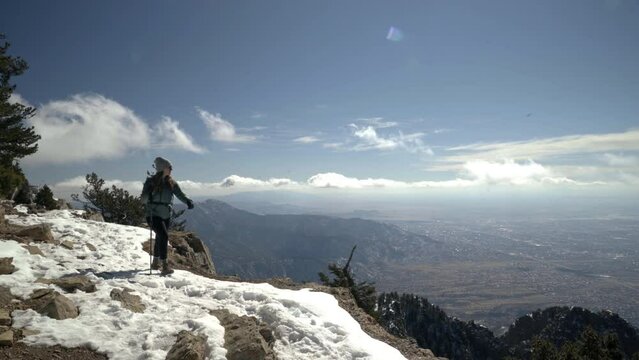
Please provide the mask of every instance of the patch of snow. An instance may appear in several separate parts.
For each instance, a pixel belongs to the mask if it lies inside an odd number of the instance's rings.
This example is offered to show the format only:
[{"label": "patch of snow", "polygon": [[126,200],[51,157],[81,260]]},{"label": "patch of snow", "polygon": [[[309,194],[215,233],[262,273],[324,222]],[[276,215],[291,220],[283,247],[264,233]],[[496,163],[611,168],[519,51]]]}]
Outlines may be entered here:
[{"label": "patch of snow", "polygon": [[[80,309],[80,315],[75,319],[57,320],[46,317],[32,310],[17,310],[12,313],[14,327],[40,331],[27,337],[23,341],[32,345],[60,345],[68,347],[85,346],[108,355],[112,359],[164,359],[180,330],[191,330],[208,336],[209,359],[225,359],[224,329],[210,311],[224,308],[237,315],[255,316],[271,328],[276,338],[274,349],[279,359],[405,359],[398,350],[367,335],[349,313],[340,307],[336,299],[331,295],[306,289],[294,291],[278,289],[268,284],[239,283],[214,280],[178,270],[172,276],[160,277],[156,271],[152,276],[148,274],[149,256],[142,249],[142,243],[148,239],[150,231],[142,228],[84,220],[75,216],[68,209],[24,216],[6,216],[11,223],[23,225],[50,224],[55,239],[72,241],[75,245],[73,250],[50,244],[38,244],[46,258],[31,254],[15,241],[0,239],[0,257],[13,257],[17,271],[12,274],[0,276],[0,285],[9,287],[16,296],[27,298],[34,289],[56,286],[34,283],[38,277],[56,278],[69,274],[84,274],[96,283],[97,291],[93,293],[78,292],[66,294]],[[109,294],[113,288],[127,288],[140,297],[147,309],[142,313],[133,313],[111,299]],[[98,251],[88,251],[88,242],[96,247]]]}]

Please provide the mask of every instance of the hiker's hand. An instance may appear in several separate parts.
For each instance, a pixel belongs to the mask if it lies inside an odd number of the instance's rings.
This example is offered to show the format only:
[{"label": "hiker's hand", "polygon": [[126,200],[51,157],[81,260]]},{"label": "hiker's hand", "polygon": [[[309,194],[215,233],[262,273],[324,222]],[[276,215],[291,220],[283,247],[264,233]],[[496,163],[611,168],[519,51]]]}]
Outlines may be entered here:
[{"label": "hiker's hand", "polygon": [[192,201],[190,199],[187,203],[188,210],[189,209],[193,209],[194,207],[194,205]]}]

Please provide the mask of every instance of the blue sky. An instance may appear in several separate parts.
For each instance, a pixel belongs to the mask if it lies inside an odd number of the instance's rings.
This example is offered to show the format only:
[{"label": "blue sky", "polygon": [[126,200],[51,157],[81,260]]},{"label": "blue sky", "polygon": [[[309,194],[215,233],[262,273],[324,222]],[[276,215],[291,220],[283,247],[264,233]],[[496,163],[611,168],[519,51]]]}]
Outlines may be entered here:
[{"label": "blue sky", "polygon": [[1,6],[0,29],[12,44],[10,53],[24,57],[31,66],[26,74],[14,80],[18,86],[15,100],[32,104],[40,110],[31,122],[42,135],[41,152],[21,162],[32,182],[53,184],[59,189],[78,185],[82,175],[92,171],[135,190],[157,154],[173,161],[176,176],[192,194],[213,195],[237,191],[276,189],[320,191],[325,188],[341,188],[351,191],[453,192],[459,189],[495,187],[552,194],[565,188],[636,195],[639,173],[639,0],[580,1],[179,1],[106,1],[8,1]]}]

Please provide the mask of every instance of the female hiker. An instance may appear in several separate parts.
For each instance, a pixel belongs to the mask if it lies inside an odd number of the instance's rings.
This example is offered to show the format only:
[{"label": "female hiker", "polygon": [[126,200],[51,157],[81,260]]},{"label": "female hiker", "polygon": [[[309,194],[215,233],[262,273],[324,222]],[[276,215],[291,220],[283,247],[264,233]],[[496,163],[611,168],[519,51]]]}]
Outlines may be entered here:
[{"label": "female hiker", "polygon": [[148,177],[144,184],[141,199],[145,206],[145,211],[147,222],[155,233],[155,242],[152,254],[153,254],[152,269],[158,270],[162,264],[161,275],[167,275],[173,273],[173,270],[169,267],[167,259],[168,235],[168,231],[172,208],[173,194],[191,209],[194,207],[193,201],[184,194],[175,180],[171,177],[172,165],[168,160],[158,156],[154,161],[154,167],[156,170],[156,174]]}]

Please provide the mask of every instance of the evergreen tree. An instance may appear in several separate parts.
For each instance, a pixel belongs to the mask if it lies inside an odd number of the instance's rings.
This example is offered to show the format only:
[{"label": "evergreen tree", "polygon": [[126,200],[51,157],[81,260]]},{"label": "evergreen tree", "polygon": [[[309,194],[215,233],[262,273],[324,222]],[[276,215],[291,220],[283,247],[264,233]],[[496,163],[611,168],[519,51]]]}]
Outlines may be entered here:
[{"label": "evergreen tree", "polygon": [[358,306],[370,315],[374,317],[378,315],[375,309],[377,296],[374,285],[365,281],[356,283],[349,267],[356,247],[355,245],[351,251],[350,255],[346,264],[343,268],[334,263],[328,265],[329,270],[335,278],[331,279],[327,275],[321,272],[318,274],[322,283],[327,286],[348,288],[353,296]]},{"label": "evergreen tree", "polygon": [[45,184],[36,194],[34,202],[38,205],[42,206],[48,210],[52,210],[58,208],[56,200],[53,198],[53,194],[50,188]]},{"label": "evergreen tree", "polygon": [[25,126],[24,121],[35,114],[35,109],[19,103],[11,103],[9,100],[14,91],[16,86],[10,82],[12,77],[21,75],[28,67],[26,61],[19,57],[14,57],[7,54],[10,45],[5,39],[4,35],[0,33],[0,197],[11,197],[14,191],[25,183],[26,179],[20,170],[16,162],[20,158],[34,153],[38,150],[37,141],[41,138],[35,132],[33,127]]},{"label": "evergreen tree", "polygon": [[584,331],[581,336],[580,342],[580,355],[585,358],[595,360],[601,360],[606,359],[605,353],[602,348],[602,343],[599,335],[593,328],[589,326]]},{"label": "evergreen tree", "polygon": [[556,347],[549,341],[544,339],[536,338],[533,341],[532,355],[531,358],[533,360],[558,360],[559,358]]},{"label": "evergreen tree", "polygon": [[87,185],[83,187],[82,195],[86,202],[81,200],[78,194],[72,194],[73,200],[83,202],[85,210],[96,210],[100,212],[105,221],[127,225],[138,225],[144,222],[144,210],[142,202],[140,198],[129,194],[129,192],[114,185],[110,188],[104,188],[105,181],[99,177],[96,173],[86,174]]}]

